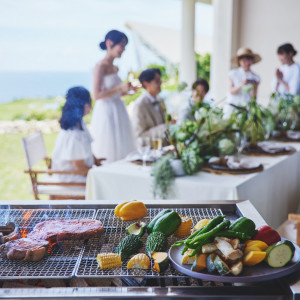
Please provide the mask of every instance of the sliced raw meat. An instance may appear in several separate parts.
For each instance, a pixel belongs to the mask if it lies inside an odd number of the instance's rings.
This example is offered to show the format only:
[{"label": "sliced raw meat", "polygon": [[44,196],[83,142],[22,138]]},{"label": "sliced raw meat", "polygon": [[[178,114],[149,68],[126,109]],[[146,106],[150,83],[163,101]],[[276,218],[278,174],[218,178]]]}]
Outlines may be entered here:
[{"label": "sliced raw meat", "polygon": [[88,219],[81,219],[67,220],[62,219],[58,220],[49,220],[39,223],[34,227],[33,231],[28,234],[27,237],[33,239],[43,240],[47,240],[51,242],[66,240],[82,240],[97,237],[101,235],[104,230],[104,228],[101,222],[96,220]]},{"label": "sliced raw meat", "polygon": [[48,247],[50,242],[43,240],[34,240],[27,238],[22,238],[16,240],[10,241],[0,246],[0,255],[9,259],[22,259],[26,261],[37,261],[41,259],[47,255]]}]

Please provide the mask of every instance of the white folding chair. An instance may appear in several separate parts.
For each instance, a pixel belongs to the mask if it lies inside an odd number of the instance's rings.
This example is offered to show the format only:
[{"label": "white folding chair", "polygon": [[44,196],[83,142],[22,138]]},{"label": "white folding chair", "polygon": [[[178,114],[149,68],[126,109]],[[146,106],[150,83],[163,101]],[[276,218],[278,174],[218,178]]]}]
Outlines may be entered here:
[{"label": "white folding chair", "polygon": [[[86,175],[82,173],[77,171],[57,171],[51,169],[51,158],[47,157],[47,155],[44,141],[43,136],[41,131],[37,131],[21,139],[26,158],[28,169],[29,170],[25,170],[25,173],[29,174],[32,184],[32,191],[36,200],[39,200],[39,195],[44,194],[49,195],[50,199],[54,200],[63,199],[85,199],[85,183],[79,182],[54,182],[50,179],[52,174],[67,174]],[[45,161],[47,169],[43,170],[34,170],[33,167],[41,161]],[[45,174],[42,178],[43,182],[38,180],[38,174]]]}]

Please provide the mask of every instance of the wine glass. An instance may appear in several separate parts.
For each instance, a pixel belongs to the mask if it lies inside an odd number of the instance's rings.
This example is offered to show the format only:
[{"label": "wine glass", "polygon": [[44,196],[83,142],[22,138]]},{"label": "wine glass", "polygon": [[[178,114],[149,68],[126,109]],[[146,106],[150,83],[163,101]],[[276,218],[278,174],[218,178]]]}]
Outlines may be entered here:
[{"label": "wine glass", "polygon": [[151,145],[150,142],[150,138],[148,137],[139,137],[137,140],[137,149],[140,154],[142,157],[143,164],[143,168],[147,167],[146,166],[146,160],[150,152]]}]

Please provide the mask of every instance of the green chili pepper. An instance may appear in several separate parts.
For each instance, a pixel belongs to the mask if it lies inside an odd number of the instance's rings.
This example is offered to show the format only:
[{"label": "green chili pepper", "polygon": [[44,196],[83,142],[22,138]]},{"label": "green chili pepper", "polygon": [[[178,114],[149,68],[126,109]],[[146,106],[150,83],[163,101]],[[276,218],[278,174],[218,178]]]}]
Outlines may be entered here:
[{"label": "green chili pepper", "polygon": [[198,241],[201,240],[211,237],[218,232],[223,230],[227,228],[230,224],[230,221],[228,220],[226,220],[221,223],[208,232],[204,233],[200,235],[199,235],[191,241],[191,244],[193,244]]},{"label": "green chili pepper", "polygon": [[200,253],[202,249],[202,246],[209,243],[213,242],[213,238],[212,237],[208,237],[208,238],[202,240],[197,246],[193,252],[189,255],[190,257],[195,255],[196,254]]},{"label": "green chili pepper", "polygon": [[172,246],[173,247],[179,247],[183,245],[184,245],[184,241],[179,241],[175,242]]},{"label": "green chili pepper", "polygon": [[201,233],[201,234],[209,231],[215,227],[224,220],[225,216],[218,216],[213,219],[205,226],[204,227],[199,229],[190,236],[189,236],[187,240],[189,240],[193,239],[193,238]]},{"label": "green chili pepper", "polygon": [[184,255],[184,253],[189,249],[187,248],[189,247],[185,246],[182,251],[181,254]]},{"label": "green chili pepper", "polygon": [[183,241],[178,241],[173,244],[172,247],[179,247],[187,243],[187,242],[192,240],[197,236],[201,234],[205,233],[209,231],[215,227],[219,224],[224,220],[225,216],[218,216],[213,219],[205,226],[204,227],[199,229],[196,231],[186,239]]},{"label": "green chili pepper", "polygon": [[238,238],[242,240],[249,240],[251,237],[248,235],[242,232],[239,232],[231,230],[227,230],[225,231],[221,231],[214,234],[214,237],[223,237],[234,238]]}]

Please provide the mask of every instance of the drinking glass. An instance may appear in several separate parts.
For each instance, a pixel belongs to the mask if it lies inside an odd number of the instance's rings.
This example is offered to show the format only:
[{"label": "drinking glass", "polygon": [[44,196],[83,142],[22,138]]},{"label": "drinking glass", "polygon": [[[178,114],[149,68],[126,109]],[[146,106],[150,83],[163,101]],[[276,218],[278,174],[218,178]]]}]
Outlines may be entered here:
[{"label": "drinking glass", "polygon": [[151,145],[150,142],[150,138],[148,137],[139,137],[137,140],[137,149],[140,154],[141,154],[143,163],[143,168],[147,167],[146,166],[146,160],[150,152]]},{"label": "drinking glass", "polygon": [[247,137],[246,133],[242,132],[235,132],[235,143],[237,150],[237,157],[239,157],[242,151],[247,143]]},{"label": "drinking glass", "polygon": [[293,119],[290,127],[290,130],[295,131],[297,127],[298,124],[298,120],[297,119]]},{"label": "drinking glass", "polygon": [[269,139],[272,132],[273,127],[271,123],[267,121],[264,127],[265,131],[264,138],[265,136],[265,140],[268,140]]},{"label": "drinking glass", "polygon": [[152,136],[152,147],[155,151],[156,157],[159,157],[160,155],[160,154],[162,147],[162,138],[160,132],[156,131],[153,131]]}]

